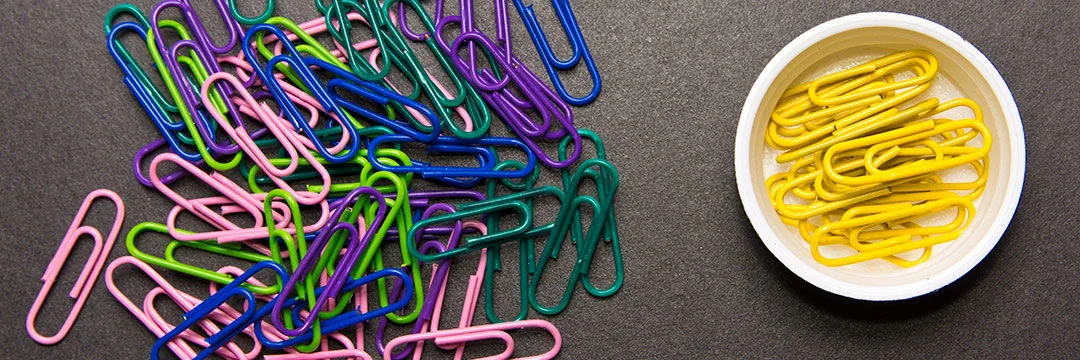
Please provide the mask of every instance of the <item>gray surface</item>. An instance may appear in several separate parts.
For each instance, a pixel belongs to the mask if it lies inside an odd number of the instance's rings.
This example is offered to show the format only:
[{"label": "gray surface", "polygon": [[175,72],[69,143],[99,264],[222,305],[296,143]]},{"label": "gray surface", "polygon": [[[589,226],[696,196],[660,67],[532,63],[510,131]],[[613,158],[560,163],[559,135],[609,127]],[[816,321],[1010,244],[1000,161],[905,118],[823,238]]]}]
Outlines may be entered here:
[{"label": "gray surface", "polygon": [[[1075,39],[1080,30],[1080,7],[1076,2],[974,1],[753,1],[612,2],[579,0],[573,5],[605,79],[604,93],[595,104],[577,111],[579,125],[601,132],[624,181],[617,202],[628,275],[623,291],[609,300],[596,300],[578,293],[568,312],[552,319],[565,337],[563,358],[808,357],[1075,357],[1080,349],[1078,262],[1080,247],[1074,226],[1080,219],[1076,198],[1080,124],[1077,118],[1080,64]],[[1025,121],[1029,166],[1021,203],[1009,231],[986,260],[965,277],[939,293],[900,303],[863,303],[831,296],[794,277],[763,247],[742,212],[733,175],[731,150],[738,114],[752,82],[768,60],[791,39],[816,24],[842,15],[871,10],[891,10],[926,17],[958,32],[985,53],[1009,83]],[[82,198],[92,189],[106,187],[118,191],[128,203],[125,231],[137,222],[163,219],[168,201],[136,183],[129,172],[133,152],[156,135],[155,130],[120,81],[120,74],[105,49],[99,20],[115,0],[48,2],[17,0],[0,7],[0,61],[3,185],[0,189],[0,227],[6,249],[0,253],[4,274],[0,339],[3,358],[144,358],[154,338],[109,296],[100,280],[71,334],[59,346],[35,345],[22,330],[26,313],[40,285],[38,279]],[[278,6],[296,19],[313,17],[308,0]],[[43,318],[44,328],[54,329],[67,301],[54,301]],[[531,43],[519,40],[519,53],[531,53]],[[121,239],[111,256],[125,255]],[[150,1],[136,2],[146,10]]]}]

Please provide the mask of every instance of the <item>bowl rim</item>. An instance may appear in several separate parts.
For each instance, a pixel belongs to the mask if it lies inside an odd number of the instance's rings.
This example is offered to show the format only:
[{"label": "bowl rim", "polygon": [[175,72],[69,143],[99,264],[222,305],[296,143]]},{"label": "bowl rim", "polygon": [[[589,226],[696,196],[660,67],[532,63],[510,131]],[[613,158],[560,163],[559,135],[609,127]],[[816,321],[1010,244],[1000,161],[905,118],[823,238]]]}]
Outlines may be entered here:
[{"label": "bowl rim", "polygon": [[[887,12],[866,12],[840,17],[818,25],[798,36],[777,53],[766,66],[751,88],[741,113],[736,133],[734,159],[737,184],[743,208],[760,238],[773,255],[791,271],[804,280],[828,292],[855,299],[875,301],[889,301],[913,298],[935,291],[953,282],[974,268],[995,246],[1010,223],[1018,204],[1026,170],[1026,148],[1020,114],[1012,95],[1000,74],[986,56],[956,33],[941,25],[926,19],[910,15]],[[1006,185],[1002,208],[988,230],[973,249],[956,263],[923,281],[886,287],[877,287],[854,284],[829,277],[810,266],[782,244],[767,222],[761,206],[755,199],[749,156],[753,126],[764,96],[777,77],[794,58],[823,40],[842,32],[871,27],[891,27],[919,33],[935,39],[954,49],[973,65],[978,72],[988,83],[999,103],[1007,125],[1006,132],[1015,149],[1010,152],[1015,172]]]}]

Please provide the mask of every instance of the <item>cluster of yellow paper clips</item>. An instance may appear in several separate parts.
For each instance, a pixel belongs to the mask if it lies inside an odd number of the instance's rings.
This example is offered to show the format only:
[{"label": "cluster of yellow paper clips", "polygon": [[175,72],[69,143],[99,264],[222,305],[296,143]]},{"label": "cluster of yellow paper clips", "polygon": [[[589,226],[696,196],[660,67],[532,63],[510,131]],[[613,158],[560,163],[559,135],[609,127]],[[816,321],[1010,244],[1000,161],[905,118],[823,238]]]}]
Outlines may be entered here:
[{"label": "cluster of yellow paper clips", "polygon": [[[987,179],[992,136],[983,121],[982,111],[973,100],[962,98],[941,102],[935,97],[918,97],[930,89],[938,71],[938,60],[926,50],[899,52],[789,88],[783,95],[771,115],[765,140],[769,146],[782,152],[775,159],[780,164],[792,163],[787,170],[771,175],[766,181],[774,208],[784,223],[798,227],[801,236],[810,243],[812,258],[827,266],[841,266],[881,258],[902,267],[910,267],[928,260],[933,246],[958,238],[969,225],[975,214],[974,200],[982,195]],[[969,182],[949,182],[948,170],[970,166],[978,178]],[[957,108],[969,108],[973,118],[957,120],[940,118],[941,113]],[[854,252],[849,255],[825,257],[820,248],[833,245],[850,247]],[[952,214],[952,220],[942,224],[926,224],[930,217],[948,217]],[[920,250],[922,255],[913,259],[905,253]]]}]

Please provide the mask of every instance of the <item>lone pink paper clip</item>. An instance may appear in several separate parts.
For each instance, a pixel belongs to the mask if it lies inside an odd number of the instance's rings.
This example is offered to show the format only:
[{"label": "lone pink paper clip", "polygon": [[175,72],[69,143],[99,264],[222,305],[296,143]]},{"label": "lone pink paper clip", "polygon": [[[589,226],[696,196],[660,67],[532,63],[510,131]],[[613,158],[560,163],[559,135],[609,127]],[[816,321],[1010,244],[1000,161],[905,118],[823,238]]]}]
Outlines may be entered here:
[{"label": "lone pink paper clip", "polygon": [[[39,344],[52,345],[62,340],[70,330],[88,297],[121,229],[124,216],[124,203],[117,193],[104,189],[99,189],[93,191],[85,198],[54,256],[48,265],[42,277],[44,283],[28,313],[26,321],[26,329],[30,337]],[[82,235],[90,235],[94,240],[95,244],[89,259],[69,294],[71,298],[76,299],[71,311],[58,332],[51,336],[43,336],[36,330],[35,321],[46,298],[76,242]],[[112,227],[104,241],[101,234],[97,229],[81,224],[92,204],[98,197],[106,197],[114,202],[116,209],[116,216]]]}]

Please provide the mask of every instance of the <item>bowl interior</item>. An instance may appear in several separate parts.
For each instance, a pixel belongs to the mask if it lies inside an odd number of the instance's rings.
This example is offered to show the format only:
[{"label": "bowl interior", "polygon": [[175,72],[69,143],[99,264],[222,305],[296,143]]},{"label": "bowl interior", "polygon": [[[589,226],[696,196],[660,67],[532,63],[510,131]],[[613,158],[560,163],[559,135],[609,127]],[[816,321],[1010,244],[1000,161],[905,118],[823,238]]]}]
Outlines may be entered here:
[{"label": "bowl interior", "polygon": [[[1011,217],[1012,209],[1008,204],[1010,177],[1023,172],[1023,165],[1009,154],[1019,146],[1011,140],[1009,122],[1020,120],[1008,115],[990,81],[959,50],[929,35],[901,28],[883,26],[855,28],[832,35],[808,47],[783,68],[765,93],[754,117],[749,143],[749,173],[753,188],[752,200],[744,197],[743,201],[755,201],[772,234],[783,248],[808,267],[842,286],[867,289],[897,287],[917,287],[965,262],[972,252],[989,242],[996,243],[997,237],[991,229],[998,217]],[[980,105],[993,139],[986,191],[976,203],[977,211],[973,221],[960,238],[934,247],[931,258],[925,263],[905,269],[879,259],[848,266],[830,267],[819,264],[810,255],[809,246],[798,233],[797,229],[783,224],[773,210],[765,183],[766,178],[777,171],[787,168],[789,164],[779,165],[773,160],[778,152],[765,144],[764,137],[770,114],[783,91],[791,85],[856,65],[893,52],[913,49],[926,49],[937,57],[940,67],[934,86],[922,97],[938,97],[942,102],[959,97],[968,97]],[[948,181],[971,181],[974,171],[964,167],[946,175]],[[940,116],[954,119],[971,118],[968,109],[956,109]],[[840,256],[854,250],[832,247],[822,253],[827,256]]]}]

